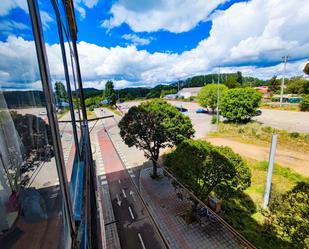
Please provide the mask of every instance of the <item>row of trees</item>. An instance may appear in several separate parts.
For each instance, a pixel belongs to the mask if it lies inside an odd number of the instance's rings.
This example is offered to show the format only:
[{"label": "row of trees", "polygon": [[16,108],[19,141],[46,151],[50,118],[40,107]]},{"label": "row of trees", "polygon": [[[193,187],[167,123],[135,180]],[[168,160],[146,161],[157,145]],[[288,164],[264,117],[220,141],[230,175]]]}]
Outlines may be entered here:
[{"label": "row of trees", "polygon": [[[219,85],[220,103],[219,110],[220,108],[220,114],[225,118],[230,121],[237,122],[244,122],[249,121],[252,117],[256,115],[259,104],[261,100],[261,94],[252,88],[239,88],[229,89],[224,85]],[[217,106],[218,96],[218,86],[214,84],[204,86],[199,93],[198,100],[201,106],[211,108],[212,112],[214,112]]]}]

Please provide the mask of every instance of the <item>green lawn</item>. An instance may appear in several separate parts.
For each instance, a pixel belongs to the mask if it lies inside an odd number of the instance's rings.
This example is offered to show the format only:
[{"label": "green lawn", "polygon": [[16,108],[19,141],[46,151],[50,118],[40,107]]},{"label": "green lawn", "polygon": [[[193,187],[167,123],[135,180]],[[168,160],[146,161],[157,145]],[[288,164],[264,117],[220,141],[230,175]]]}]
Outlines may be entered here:
[{"label": "green lawn", "polygon": [[214,137],[221,137],[223,136],[230,137],[238,141],[245,143],[258,145],[265,146],[270,146],[271,136],[273,132],[279,135],[278,138],[278,148],[284,148],[289,149],[293,148],[293,150],[300,152],[309,153],[309,134],[296,132],[289,132],[285,130],[282,130],[263,125],[255,121],[252,121],[246,124],[239,124],[220,122],[219,127],[219,132],[210,132],[207,136]]},{"label": "green lawn", "polygon": [[[263,201],[267,173],[268,163],[264,161],[260,162],[249,158],[244,158],[252,172],[251,186],[238,196],[223,201],[223,207],[224,211],[223,218],[227,221],[236,229],[255,245],[259,248],[274,249],[285,248],[283,243],[280,240],[280,238],[272,237],[263,224],[264,222],[263,210],[261,208]],[[308,181],[309,179],[298,174],[289,169],[276,164],[275,163],[272,181],[272,189],[271,196],[273,197],[289,190],[299,181]]]}]

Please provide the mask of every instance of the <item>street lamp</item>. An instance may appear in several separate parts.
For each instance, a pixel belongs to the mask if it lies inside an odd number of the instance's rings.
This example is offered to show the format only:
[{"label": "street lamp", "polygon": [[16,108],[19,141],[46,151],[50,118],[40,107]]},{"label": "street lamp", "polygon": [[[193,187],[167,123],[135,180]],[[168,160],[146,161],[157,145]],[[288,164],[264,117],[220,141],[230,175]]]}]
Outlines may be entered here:
[{"label": "street lamp", "polygon": [[220,82],[220,65],[219,68],[218,76],[217,89],[217,109],[216,116],[216,120],[217,132],[219,129],[219,106],[220,96],[219,98],[220,92],[219,86]]},{"label": "street lamp", "polygon": [[288,58],[287,54],[286,56],[283,56],[282,58],[284,62],[284,66],[283,75],[281,87],[280,103],[280,107],[282,107],[283,98],[284,90],[285,79],[286,69],[286,65]]}]

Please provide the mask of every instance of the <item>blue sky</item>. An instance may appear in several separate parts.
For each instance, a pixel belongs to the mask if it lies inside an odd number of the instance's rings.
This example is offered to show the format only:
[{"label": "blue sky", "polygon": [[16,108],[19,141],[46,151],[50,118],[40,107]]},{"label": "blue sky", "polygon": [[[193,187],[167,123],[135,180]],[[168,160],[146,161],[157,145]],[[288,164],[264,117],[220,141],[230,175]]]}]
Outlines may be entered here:
[{"label": "blue sky", "polygon": [[[303,4],[303,0],[260,0],[240,1],[214,0],[210,1],[200,0],[115,0],[111,1],[89,0],[74,0],[78,31],[78,45],[82,73],[85,87],[103,88],[106,80],[114,80],[118,88],[129,86],[152,86],[171,82],[196,75],[217,72],[220,65],[222,72],[234,72],[239,70],[245,75],[266,79],[274,75],[280,76],[282,72],[281,57],[288,54],[290,59],[287,69],[289,76],[302,75],[302,67],[309,57],[309,33],[303,31],[308,28],[309,6]],[[0,4],[0,53],[3,59],[0,63],[0,84],[10,87],[10,82],[28,82],[27,88],[34,88],[38,85],[39,77],[37,70],[32,69],[36,61],[30,21],[25,0],[3,0]],[[61,59],[55,16],[49,1],[40,1],[40,10],[51,68],[51,75],[54,80],[63,80],[63,70],[59,66]],[[12,67],[9,61],[16,60],[17,55],[20,62]],[[32,59],[28,57],[31,50]]]}]

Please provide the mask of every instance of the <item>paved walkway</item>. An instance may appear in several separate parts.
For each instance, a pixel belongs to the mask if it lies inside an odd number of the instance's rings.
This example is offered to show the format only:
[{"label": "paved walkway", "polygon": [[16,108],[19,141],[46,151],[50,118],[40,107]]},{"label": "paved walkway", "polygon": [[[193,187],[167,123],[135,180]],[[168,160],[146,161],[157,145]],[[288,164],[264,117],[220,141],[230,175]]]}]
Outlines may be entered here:
[{"label": "paved walkway", "polygon": [[182,200],[178,198],[175,191],[170,178],[166,177],[165,178],[161,172],[162,178],[155,180],[153,180],[150,176],[153,167],[149,167],[142,170],[140,175],[141,191],[142,195],[159,224],[162,231],[166,238],[170,243],[171,248],[184,249],[199,249],[206,248],[223,249],[244,248],[231,233],[218,222],[211,222],[203,226],[196,222],[188,225],[182,217],[187,209],[190,208],[190,204],[188,200]]},{"label": "paved walkway", "polygon": [[117,230],[117,227],[115,223],[112,222],[116,220],[115,219],[112,204],[110,197],[109,191],[109,187],[107,183],[101,150],[98,140],[96,134],[90,138],[92,142],[95,147],[95,151],[94,155],[96,163],[97,176],[99,180],[99,187],[100,199],[102,207],[103,212],[103,216],[105,227],[106,249],[120,249],[120,243]]}]

